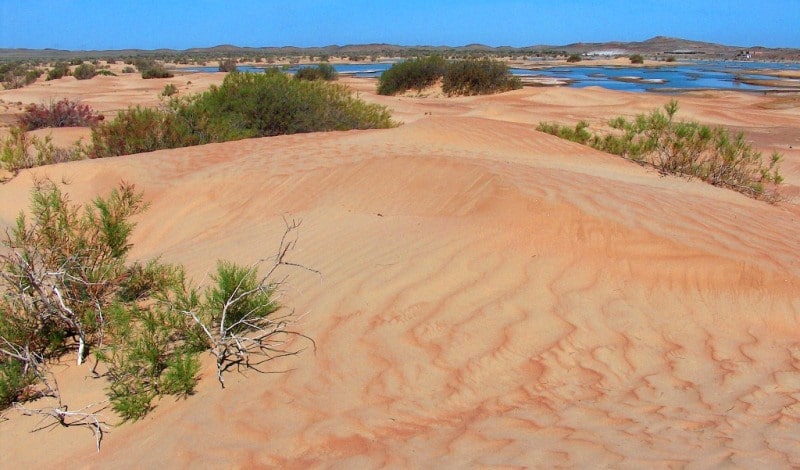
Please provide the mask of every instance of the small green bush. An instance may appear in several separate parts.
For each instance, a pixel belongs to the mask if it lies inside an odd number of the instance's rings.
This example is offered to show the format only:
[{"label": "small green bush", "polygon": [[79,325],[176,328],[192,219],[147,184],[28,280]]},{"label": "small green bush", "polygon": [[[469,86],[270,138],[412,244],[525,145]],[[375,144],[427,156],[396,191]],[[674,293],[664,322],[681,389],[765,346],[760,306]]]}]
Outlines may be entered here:
[{"label": "small green bush", "polygon": [[393,95],[410,90],[414,90],[421,91],[425,88],[432,85],[443,76],[447,68],[447,63],[443,57],[435,55],[427,57],[408,60],[396,63],[382,74],[379,80],[377,92],[382,95]]},{"label": "small green bush", "polygon": [[86,149],[81,146],[76,146],[70,149],[56,148],[52,142],[52,138],[48,136],[42,139],[35,136],[29,137],[23,128],[15,126],[10,129],[9,134],[0,143],[0,166],[11,172],[16,173],[23,169],[77,160],[85,158]]},{"label": "small green bush", "polygon": [[[7,359],[0,359],[0,410],[4,409],[16,402],[24,398],[23,394],[28,387],[36,383],[37,379],[33,373],[26,371],[24,365],[18,361],[6,358]],[[0,335],[4,335],[0,331]]]},{"label": "small green bush", "polygon": [[507,66],[502,62],[487,58],[456,61],[448,64],[443,80],[443,92],[449,95],[479,95],[496,93],[522,88],[521,82],[518,77],[513,77]]},{"label": "small green bush", "polygon": [[148,152],[163,149],[195,145],[202,142],[193,140],[190,129],[181,125],[175,113],[168,110],[137,107],[118,112],[116,118],[92,129],[92,143],[90,149],[90,158],[99,158]]},{"label": "small green bush", "polygon": [[123,66],[122,73],[124,74],[135,73],[136,71],[136,69],[134,67],[130,66],[125,66],[124,68]]},{"label": "small green bush", "polygon": [[574,63],[581,62],[582,60],[582,58],[580,54],[572,54],[568,56],[569,57],[565,60],[569,63]]},{"label": "small green bush", "polygon": [[246,138],[321,131],[384,128],[394,125],[386,108],[354,98],[347,87],[320,81],[293,80],[278,70],[260,74],[231,72],[221,85],[199,95],[183,98],[174,98],[166,109],[152,109],[132,108],[119,113],[115,119],[95,128],[92,134],[92,158],[106,157]]},{"label": "small green bush", "polygon": [[538,131],[547,133],[574,142],[582,144],[587,144],[592,137],[592,134],[588,131],[589,123],[585,121],[581,121],[573,128],[566,126],[562,126],[556,123],[541,122],[537,127]]},{"label": "small green bush", "polygon": [[201,288],[188,284],[182,267],[152,262],[128,265],[129,238],[135,225],[130,219],[146,210],[142,195],[131,185],[123,183],[106,198],[98,198],[83,207],[74,204],[54,183],[39,183],[33,193],[30,214],[19,213],[16,225],[8,231],[4,249],[0,254],[0,409],[20,400],[58,393],[47,383],[48,362],[76,350],[79,366],[91,351],[106,367],[107,393],[112,406],[124,421],[139,419],[152,409],[155,397],[166,395],[187,396],[193,394],[200,370],[199,352],[208,350],[217,358],[217,377],[223,387],[222,374],[233,367],[260,371],[259,365],[277,356],[293,354],[280,346],[293,333],[284,330],[289,314],[273,320],[272,315],[280,307],[272,297],[280,283],[270,282],[270,277],[280,265],[297,265],[282,259],[294,245],[290,234],[298,225],[288,225],[272,267],[264,277],[257,274],[259,263],[246,268],[227,262],[219,262],[211,285]]},{"label": "small green bush", "polygon": [[[206,293],[205,308],[207,312],[208,324],[220,325],[223,329],[238,333],[247,329],[247,321],[263,318],[276,311],[280,307],[272,298],[275,286],[259,286],[259,280],[254,269],[242,267],[230,262],[218,262],[216,273],[211,276],[212,286]],[[239,301],[234,305],[229,305],[230,299],[239,297]]]},{"label": "small green bush", "polygon": [[171,72],[166,69],[163,65],[157,64],[143,71],[141,75],[143,79],[170,78],[174,76]]},{"label": "small green bush", "polygon": [[93,78],[97,73],[96,67],[89,63],[84,63],[74,68],[73,75],[76,79],[80,80],[84,80]]},{"label": "small green bush", "polygon": [[43,71],[28,64],[20,62],[10,62],[8,63],[0,63],[0,81],[5,89],[16,89],[21,88],[34,82],[42,75]]},{"label": "small green bush", "polygon": [[164,89],[162,91],[161,95],[167,97],[172,96],[178,93],[178,89],[177,88],[174,84],[170,83],[165,85]]},{"label": "small green bush", "polygon": [[68,63],[60,62],[55,64],[53,68],[49,71],[46,77],[46,81],[54,80],[55,79],[59,79],[65,76],[69,76],[71,74]]},{"label": "small green bush", "polygon": [[237,70],[237,63],[235,59],[230,58],[219,61],[218,71],[223,72],[233,72]]},{"label": "small green bush", "polygon": [[644,58],[642,55],[638,54],[634,54],[629,57],[631,64],[643,64],[644,62]]},{"label": "small green bush", "polygon": [[332,81],[338,79],[338,74],[332,65],[327,63],[321,63],[316,66],[310,67],[302,67],[295,73],[294,78],[300,80],[319,80]]},{"label": "small green bush", "polygon": [[663,173],[689,177],[697,177],[711,184],[732,189],[752,197],[773,202],[780,198],[778,187],[783,179],[779,170],[780,154],[774,152],[768,161],[747,142],[743,133],[732,134],[722,127],[709,127],[693,121],[676,121],[674,117],[678,109],[678,102],[673,100],[661,110],[657,109],[650,113],[637,115],[632,121],[618,116],[608,124],[618,132],[605,135],[589,135],[586,122],[581,122],[574,129],[549,123],[541,123],[537,129],[560,137],[591,146],[600,150],[622,156],[631,160],[654,167]]}]

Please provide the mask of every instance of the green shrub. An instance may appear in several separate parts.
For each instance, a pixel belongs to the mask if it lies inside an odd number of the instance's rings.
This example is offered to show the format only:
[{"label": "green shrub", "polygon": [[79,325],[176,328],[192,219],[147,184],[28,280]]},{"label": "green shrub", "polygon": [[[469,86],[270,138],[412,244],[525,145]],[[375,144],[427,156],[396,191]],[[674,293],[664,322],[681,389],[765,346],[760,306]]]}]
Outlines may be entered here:
[{"label": "green shrub", "polygon": [[[274,262],[267,275],[258,276],[259,262],[247,268],[228,262],[219,262],[211,285],[201,288],[188,284],[182,267],[152,262],[128,265],[129,239],[135,225],[130,219],[145,211],[142,194],[124,182],[106,198],[98,198],[83,207],[71,203],[68,198],[53,182],[42,182],[34,190],[30,215],[21,213],[14,228],[8,231],[4,250],[0,256],[0,408],[20,400],[57,392],[47,384],[47,367],[50,360],[76,350],[79,366],[90,351],[106,366],[107,394],[112,406],[124,421],[139,419],[152,409],[154,398],[164,395],[191,396],[200,372],[199,352],[210,349],[217,360],[217,377],[223,386],[222,374],[232,367],[259,370],[259,363],[291,353],[281,349],[286,335],[297,334],[284,330],[289,315],[271,318],[280,307],[272,297],[279,284],[269,280],[279,265],[298,265],[282,260],[294,244],[291,233],[298,225],[287,226]],[[31,389],[39,381],[46,389]]]},{"label": "green shrub", "polygon": [[143,71],[142,72],[142,78],[145,79],[166,78],[170,78],[174,76],[170,71],[166,70],[163,65],[157,64]]},{"label": "green shrub", "polygon": [[667,56],[665,60],[670,63],[675,62],[676,60],[674,56]]},{"label": "green shrub", "polygon": [[652,166],[664,173],[690,177],[697,177],[711,184],[732,189],[752,197],[774,202],[780,198],[778,187],[783,179],[779,170],[780,155],[774,152],[766,163],[761,154],[753,149],[746,141],[743,133],[732,134],[722,127],[709,127],[693,121],[674,121],[679,104],[673,100],[661,110],[657,109],[650,113],[637,115],[632,121],[619,116],[608,124],[618,132],[602,136],[597,134],[589,138],[586,122],[579,123],[574,130],[557,124],[541,123],[537,129],[554,135],[581,143],[586,143],[600,150],[619,155],[637,162]]},{"label": "green shrub", "polygon": [[[219,326],[225,330],[239,333],[247,329],[247,322],[263,318],[276,311],[280,307],[272,298],[275,286],[260,286],[256,271],[252,268],[245,268],[229,262],[218,262],[216,273],[211,275],[212,287],[206,292],[205,301],[205,309],[207,313],[208,324]],[[229,303],[235,298],[239,300],[236,304]]]},{"label": "green shrub", "polygon": [[175,95],[178,91],[177,87],[174,84],[170,83],[165,85],[164,89],[162,91],[161,95],[167,97]]},{"label": "green shrub", "polygon": [[85,157],[86,149],[79,145],[69,149],[56,148],[52,143],[52,139],[49,135],[43,139],[33,136],[28,136],[23,128],[15,126],[10,129],[9,134],[0,143],[0,166],[13,173],[28,168],[77,160]]},{"label": "green shrub", "polygon": [[60,62],[55,64],[53,68],[49,71],[46,77],[46,81],[54,80],[55,79],[59,79],[65,76],[69,76],[70,72],[69,65],[63,62]]},{"label": "green shrub", "polygon": [[393,95],[410,90],[415,90],[420,91],[427,87],[432,85],[443,76],[447,68],[447,64],[444,58],[440,56],[435,55],[427,57],[408,60],[396,63],[382,74],[379,80],[377,92],[382,95]]},{"label": "green shrub", "polygon": [[132,108],[119,113],[115,119],[95,128],[92,134],[92,157],[107,157],[245,138],[309,132],[357,129],[385,128],[393,125],[386,107],[366,103],[353,97],[351,91],[346,87],[319,81],[311,82],[293,79],[278,71],[257,74],[232,72],[226,77],[222,85],[196,96],[172,100],[166,109],[150,109]]},{"label": "green shrub", "polygon": [[7,358],[4,358],[0,360],[0,410],[4,409],[16,402],[25,398],[24,394],[27,388],[37,382],[36,376],[33,373],[26,371],[24,365],[19,361]]},{"label": "green shrub", "polygon": [[338,79],[338,74],[332,65],[327,63],[323,63],[312,67],[302,67],[295,73],[294,78],[300,80],[321,80],[332,81]]},{"label": "green shrub", "polygon": [[96,67],[89,63],[84,63],[74,68],[73,75],[76,79],[81,80],[90,79],[94,77],[97,73]]},{"label": "green shrub", "polygon": [[237,63],[235,59],[230,58],[219,61],[218,71],[223,72],[233,72],[237,70]]},{"label": "green shrub", "polygon": [[4,89],[18,89],[35,82],[37,78],[41,76],[43,71],[28,64],[20,62],[10,62],[8,63],[0,63],[0,79]]},{"label": "green shrub", "polygon": [[569,57],[565,60],[569,63],[574,63],[581,62],[582,60],[582,58],[580,54],[572,54],[568,56]]},{"label": "green shrub", "polygon": [[513,77],[507,66],[502,62],[487,58],[456,61],[448,64],[443,80],[443,92],[449,95],[477,95],[497,93],[522,88],[521,82],[517,77]]},{"label": "green shrub", "polygon": [[134,67],[130,66],[126,66],[122,68],[122,73],[126,74],[131,73],[135,73],[136,71],[136,69]]},{"label": "green shrub", "polygon": [[147,152],[163,149],[180,147],[205,143],[193,139],[190,129],[181,125],[175,113],[169,110],[163,110],[137,107],[118,112],[114,119],[93,128],[92,133],[92,143],[90,149],[90,158],[99,158]]},{"label": "green shrub", "polygon": [[642,55],[638,54],[634,54],[629,57],[631,64],[643,64],[644,62],[644,58]]},{"label": "green shrub", "polygon": [[589,123],[585,121],[581,121],[573,128],[566,126],[562,126],[556,123],[541,122],[537,127],[538,131],[547,133],[574,142],[582,144],[587,144],[593,136],[588,130]]}]

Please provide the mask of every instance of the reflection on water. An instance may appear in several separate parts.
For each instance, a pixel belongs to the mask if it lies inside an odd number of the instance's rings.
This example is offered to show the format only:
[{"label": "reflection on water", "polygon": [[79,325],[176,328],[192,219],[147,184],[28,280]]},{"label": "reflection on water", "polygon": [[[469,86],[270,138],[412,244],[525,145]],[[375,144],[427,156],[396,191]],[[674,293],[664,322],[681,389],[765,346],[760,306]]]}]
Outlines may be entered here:
[{"label": "reflection on water", "polygon": [[[563,66],[538,68],[533,70],[512,68],[512,73],[521,77],[533,77],[564,81],[568,86],[580,88],[594,86],[623,91],[683,91],[697,89],[760,91],[774,89],[766,86],[745,84],[736,79],[773,79],[773,77],[761,75],[755,72],[765,69],[778,70],[800,70],[800,64],[785,63],[697,61],[687,65],[665,65],[661,67]],[[333,64],[339,74],[360,77],[377,78],[393,63],[366,63],[364,64]],[[182,69],[191,72],[217,72],[217,67],[194,67]],[[262,72],[267,67],[239,66],[239,71]],[[292,73],[304,66],[293,66],[287,70]]]}]

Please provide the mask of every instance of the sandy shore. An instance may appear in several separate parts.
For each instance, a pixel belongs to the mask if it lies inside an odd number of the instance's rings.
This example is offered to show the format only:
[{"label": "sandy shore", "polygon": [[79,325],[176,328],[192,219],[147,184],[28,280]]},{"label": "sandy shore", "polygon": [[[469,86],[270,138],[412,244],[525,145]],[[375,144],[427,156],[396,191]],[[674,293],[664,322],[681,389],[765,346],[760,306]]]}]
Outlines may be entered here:
[{"label": "sandy shore", "polygon": [[[322,271],[323,279],[304,272],[290,272],[287,302],[303,317],[295,327],[314,338],[318,349],[272,362],[273,374],[229,375],[227,389],[220,390],[208,359],[196,395],[186,400],[165,399],[142,421],[113,428],[97,454],[89,430],[56,428],[31,434],[40,420],[10,412],[0,422],[0,468],[56,467],[125,468],[179,467],[400,468],[450,467],[787,468],[800,466],[800,108],[797,97],[708,92],[680,95],[680,116],[741,130],[764,152],[782,151],[786,201],[775,206],[697,181],[666,177],[623,160],[534,131],[541,120],[603,124],[612,116],[650,111],[673,97],[595,89],[527,88],[497,96],[460,98],[375,97],[373,80],[347,78],[362,98],[390,106],[404,125],[395,129],[281,136],[67,164],[26,171],[0,187],[0,226],[7,226],[25,205],[35,176],[67,181],[73,200],[85,201],[125,180],[135,183],[152,205],[135,230],[133,258],[185,263],[192,277],[201,280],[219,257],[247,262],[273,253],[286,216],[304,220],[294,260]],[[153,105],[166,82],[197,90],[222,77],[200,74],[161,81],[103,76],[83,83],[71,80],[0,93],[5,103],[65,97],[78,98],[106,112],[132,104]],[[63,399],[73,410],[102,399],[104,382],[90,377],[91,365],[58,367]]]}]

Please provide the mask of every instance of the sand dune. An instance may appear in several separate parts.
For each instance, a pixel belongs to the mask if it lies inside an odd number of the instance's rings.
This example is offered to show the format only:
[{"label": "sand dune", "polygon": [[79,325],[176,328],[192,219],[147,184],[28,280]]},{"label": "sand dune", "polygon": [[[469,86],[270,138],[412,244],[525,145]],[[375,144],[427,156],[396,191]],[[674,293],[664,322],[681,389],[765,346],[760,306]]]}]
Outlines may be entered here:
[{"label": "sand dune", "polygon": [[[743,129],[763,150],[784,152],[787,201],[774,206],[698,182],[663,176],[625,161],[534,131],[539,120],[604,122],[609,116],[647,111],[670,98],[593,89],[526,89],[494,97],[423,99],[373,96],[369,80],[347,79],[365,98],[389,105],[406,124],[396,129],[274,137],[62,165],[29,171],[0,186],[0,224],[8,224],[25,202],[35,174],[66,181],[73,200],[86,200],[126,179],[138,185],[152,205],[135,230],[133,256],[185,263],[193,278],[200,280],[218,257],[247,262],[273,253],[286,216],[304,220],[294,260],[322,271],[323,275],[291,271],[286,301],[302,316],[296,327],[316,340],[317,350],[272,362],[273,375],[228,376],[228,388],[219,390],[209,361],[196,395],[187,400],[164,399],[144,421],[112,429],[98,455],[88,430],[61,429],[30,435],[38,420],[12,414],[0,426],[0,466],[11,468],[63,465],[97,467],[330,467],[347,468],[448,466],[669,468],[682,466],[773,468],[800,467],[800,152],[800,106],[774,103],[781,98],[724,93],[680,97],[686,116]],[[65,400],[75,408],[101,399],[103,384],[82,367],[63,366],[58,374]]]}]

